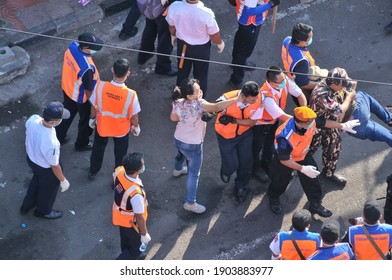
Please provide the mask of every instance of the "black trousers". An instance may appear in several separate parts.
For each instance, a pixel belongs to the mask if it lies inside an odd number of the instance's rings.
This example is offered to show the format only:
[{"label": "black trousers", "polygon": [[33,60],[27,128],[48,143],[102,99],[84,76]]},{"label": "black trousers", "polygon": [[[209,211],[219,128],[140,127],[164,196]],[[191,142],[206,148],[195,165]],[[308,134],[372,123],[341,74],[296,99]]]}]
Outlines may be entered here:
[{"label": "black trousers", "polygon": [[[232,63],[234,64],[245,65],[246,60],[251,56],[256,45],[261,26],[260,25],[256,26],[252,24],[246,26],[246,25],[239,24],[238,29],[235,35],[233,47],[232,58]],[[237,83],[242,83],[244,76],[244,67],[233,67],[233,72],[230,78],[232,82]]]},{"label": "black trousers", "polygon": [[133,260],[140,259],[141,252],[139,250],[140,244],[141,246],[140,235],[132,228],[127,228],[119,226],[120,233],[121,247],[122,253],[115,259],[118,260]]},{"label": "black trousers", "polygon": [[253,159],[254,160],[253,169],[254,171],[262,167],[265,171],[269,171],[269,166],[272,160],[274,147],[274,141],[276,129],[277,129],[280,121],[276,121],[273,125],[256,125],[252,127],[253,133],[253,143],[252,141]]},{"label": "black trousers", "polygon": [[[190,73],[193,65],[193,78],[200,80],[200,87],[204,94],[203,98],[205,98],[207,90],[208,76],[209,62],[204,62],[196,61],[185,59],[182,68],[179,67],[177,77],[176,85],[180,86],[182,81],[190,76]],[[185,41],[178,39],[177,42],[177,55],[181,56],[184,44],[187,44],[185,56],[191,58],[201,59],[206,60],[210,60],[211,42],[201,45],[189,45]],[[178,59],[178,66],[179,64],[181,59]]]},{"label": "black trousers", "polygon": [[53,172],[51,168],[44,168],[36,164],[30,160],[27,155],[27,161],[33,172],[33,176],[29,184],[27,192],[22,205],[22,210],[29,210],[36,207],[36,213],[44,215],[49,214],[52,210],[53,205],[55,201],[57,193],[59,188],[60,182]]},{"label": "black trousers", "polygon": [[123,24],[123,29],[129,32],[132,30],[132,29],[136,24],[141,15],[140,11],[137,5],[137,1],[135,0],[129,0],[133,3],[131,3],[131,7],[127,17],[124,23]]},{"label": "black trousers", "polygon": [[221,156],[221,171],[224,175],[229,176],[236,172],[237,176],[235,180],[235,187],[238,189],[244,189],[249,182],[251,176],[253,159],[252,158],[252,130],[250,129],[242,134],[231,139],[226,139],[217,133],[217,137]]},{"label": "black trousers", "polygon": [[[267,194],[273,198],[277,198],[285,192],[290,182],[291,178],[291,174],[293,170],[282,164],[275,155],[272,161],[270,169],[270,177],[272,181],[269,186]],[[320,182],[318,177],[314,178],[313,179],[298,171],[298,176],[302,187],[306,195],[309,202],[314,203],[321,203],[322,199],[322,191]],[[304,160],[297,162],[298,164],[303,165],[311,165],[317,167],[317,165],[312,155],[308,152]]]},{"label": "black trousers", "polygon": [[[96,174],[101,168],[103,161],[105,149],[108,142],[109,137],[103,137],[99,135],[97,129],[95,131],[95,136],[90,161],[90,173]],[[122,165],[122,160],[127,153],[128,148],[129,144],[129,132],[125,136],[121,137],[113,137],[114,145],[115,165],[114,169],[117,167]]]},{"label": "black trousers", "polygon": [[[155,48],[155,41],[158,36],[157,52],[169,55],[172,53],[173,47],[171,43],[171,38],[168,24],[164,16],[160,15],[159,17],[153,20],[146,18],[146,22],[144,30],[142,35],[141,44],[140,50],[154,52]],[[167,72],[171,71],[171,62],[170,57],[158,55],[155,70],[162,72]],[[141,51],[138,55],[138,61],[146,61],[152,54],[141,53]]]},{"label": "black trousers", "polygon": [[77,103],[71,99],[63,92],[64,99],[63,103],[64,107],[70,111],[70,118],[62,120],[61,124],[56,127],[56,134],[59,141],[63,142],[69,128],[73,120],[77,113],[79,113],[78,135],[75,144],[77,148],[86,146],[90,142],[89,138],[93,130],[89,126],[90,111],[91,105],[89,101],[87,101],[84,103]]}]

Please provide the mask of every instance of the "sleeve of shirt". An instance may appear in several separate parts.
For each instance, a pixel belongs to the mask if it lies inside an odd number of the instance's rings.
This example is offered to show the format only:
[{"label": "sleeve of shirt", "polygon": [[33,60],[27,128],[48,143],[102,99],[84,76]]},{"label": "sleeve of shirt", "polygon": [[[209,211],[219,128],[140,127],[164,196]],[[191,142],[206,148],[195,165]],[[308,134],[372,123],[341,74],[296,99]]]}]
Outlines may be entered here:
[{"label": "sleeve of shirt", "polygon": [[216,21],[214,13],[211,11],[212,14],[210,18],[207,22],[207,32],[210,36],[211,35],[218,33],[220,30],[218,25]]},{"label": "sleeve of shirt", "polygon": [[96,98],[97,94],[96,93],[97,87],[94,87],[94,89],[90,97],[90,99],[89,99],[91,104],[96,108],[97,108],[96,103]]},{"label": "sleeve of shirt", "polygon": [[276,119],[280,117],[280,116],[284,114],[284,112],[276,103],[272,98],[268,97],[267,96],[264,100],[264,109],[272,118]]},{"label": "sleeve of shirt", "polygon": [[[303,60],[299,62],[298,63],[293,70],[294,72],[299,73],[308,74],[308,62],[305,60]],[[310,81],[308,76],[307,75],[295,74],[295,83],[300,87],[307,85],[309,82]]]},{"label": "sleeve of shirt", "polygon": [[174,26],[173,16],[173,12],[174,8],[173,7],[175,3],[171,4],[168,8],[168,12],[165,18],[168,23],[170,26]]},{"label": "sleeve of shirt", "polygon": [[140,104],[136,93],[135,91],[135,96],[134,101],[132,107],[132,115],[134,115],[138,114],[141,110]]},{"label": "sleeve of shirt", "polygon": [[89,91],[93,91],[94,87],[93,82],[93,73],[92,69],[88,69],[83,75],[82,78],[82,82],[84,89]]},{"label": "sleeve of shirt", "polygon": [[269,249],[270,247],[271,252],[276,255],[279,255],[281,253],[280,244],[279,235],[278,233],[270,244]]},{"label": "sleeve of shirt", "polygon": [[[257,1],[256,1],[249,0],[244,2],[245,6],[243,12],[244,15],[251,16],[260,15],[264,13],[266,11],[272,8],[268,1],[268,3],[257,6]],[[253,3],[256,2],[255,4]]]},{"label": "sleeve of shirt", "polygon": [[288,78],[287,77],[288,83],[288,90],[289,92],[292,96],[297,97],[301,95],[302,94],[302,90],[301,89],[292,79]]},{"label": "sleeve of shirt", "polygon": [[252,114],[251,119],[254,120],[258,120],[262,118],[263,113],[263,109],[259,108]]},{"label": "sleeve of shirt", "polygon": [[130,200],[132,207],[134,213],[137,214],[143,214],[144,212],[144,199],[142,195],[138,194],[135,194]]},{"label": "sleeve of shirt", "polygon": [[326,120],[325,118],[318,117],[315,119],[316,125],[316,127],[320,129],[321,129],[325,128]]},{"label": "sleeve of shirt", "polygon": [[51,148],[46,150],[45,149],[44,156],[46,160],[50,166],[56,166],[59,164],[60,148],[59,146],[54,146]]},{"label": "sleeve of shirt", "polygon": [[280,160],[289,160],[291,157],[292,148],[288,140],[282,137],[279,137],[277,140],[278,147],[277,152],[278,156],[276,157]]}]

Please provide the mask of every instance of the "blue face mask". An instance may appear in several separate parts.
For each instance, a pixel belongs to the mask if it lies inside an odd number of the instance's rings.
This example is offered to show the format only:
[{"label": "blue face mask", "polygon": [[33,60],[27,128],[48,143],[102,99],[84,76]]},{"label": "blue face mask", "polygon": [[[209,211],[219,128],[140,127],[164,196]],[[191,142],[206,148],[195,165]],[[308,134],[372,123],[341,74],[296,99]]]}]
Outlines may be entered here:
[{"label": "blue face mask", "polygon": [[286,79],[281,83],[279,84],[278,88],[281,89],[285,88],[286,86]]},{"label": "blue face mask", "polygon": [[55,125],[52,126],[55,127],[56,127],[61,124],[62,120],[62,119]]},{"label": "blue face mask", "polygon": [[94,50],[90,50],[90,55],[92,55],[96,53],[98,51]]},{"label": "blue face mask", "polygon": [[140,172],[141,173],[143,173],[145,170],[145,164],[143,164],[143,166]]},{"label": "blue face mask", "polygon": [[310,46],[312,43],[313,37],[308,41],[307,46]]},{"label": "blue face mask", "polygon": [[313,120],[308,126],[303,129],[306,129],[307,130],[312,127],[315,121]]}]

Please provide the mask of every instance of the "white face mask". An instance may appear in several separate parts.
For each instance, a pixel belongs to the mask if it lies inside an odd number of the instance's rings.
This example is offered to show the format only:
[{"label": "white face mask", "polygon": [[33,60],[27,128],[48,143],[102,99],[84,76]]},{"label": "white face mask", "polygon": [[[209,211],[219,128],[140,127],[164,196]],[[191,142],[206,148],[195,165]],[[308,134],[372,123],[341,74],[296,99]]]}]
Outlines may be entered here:
[{"label": "white face mask", "polygon": [[145,169],[145,164],[143,164],[143,166],[140,172],[140,173],[144,173]]},{"label": "white face mask", "polygon": [[62,119],[56,124],[52,126],[55,127],[56,127],[61,124],[62,120]]},{"label": "white face mask", "polygon": [[90,50],[90,55],[92,55],[96,53],[98,51],[94,50]]}]

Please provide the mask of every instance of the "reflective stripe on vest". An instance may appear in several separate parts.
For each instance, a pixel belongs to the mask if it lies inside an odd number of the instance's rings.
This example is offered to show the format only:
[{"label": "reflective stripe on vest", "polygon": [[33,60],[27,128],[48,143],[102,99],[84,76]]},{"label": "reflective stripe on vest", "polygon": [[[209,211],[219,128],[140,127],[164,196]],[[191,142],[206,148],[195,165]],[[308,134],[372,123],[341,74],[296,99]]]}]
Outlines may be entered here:
[{"label": "reflective stripe on vest", "polygon": [[291,43],[291,37],[289,36],[284,39],[281,50],[281,56],[284,67],[284,69],[289,78],[293,79],[293,74],[291,74],[296,66],[300,61],[305,60],[308,62],[308,67],[315,66],[315,61],[308,50],[304,48],[298,47],[292,44]]},{"label": "reflective stripe on vest", "polygon": [[285,138],[289,143],[292,150],[290,155],[292,160],[297,162],[303,160],[308,152],[314,134],[316,130],[316,123],[314,122],[312,126],[306,131],[304,135],[300,135],[295,132],[295,122],[293,117],[278,127],[278,128],[275,134],[275,138],[274,142],[276,153],[278,150],[277,139],[281,137]]},{"label": "reflective stripe on vest", "polygon": [[76,42],[72,42],[64,55],[64,59],[62,73],[62,88],[65,93],[69,98],[78,103],[85,103],[87,99],[83,85],[82,78],[84,74],[87,70],[91,69],[93,73],[93,86],[95,86],[96,82],[99,81],[99,74],[93,61],[92,57],[82,52],[79,48],[79,46]]},{"label": "reflective stripe on vest", "polygon": [[[253,114],[257,111],[260,106],[261,99],[259,94],[257,100],[254,104],[249,104],[245,109],[241,109],[237,106],[237,102],[233,104],[226,108],[226,113],[219,113],[216,119],[215,126],[216,132],[226,139],[230,139],[234,138],[239,135],[241,135],[245,132],[250,129],[250,126],[246,126],[230,123],[224,125],[219,122],[220,117],[225,114],[233,117],[237,119],[250,119]],[[223,96],[228,100],[230,99],[237,98],[239,91],[235,90],[224,94]]]},{"label": "reflective stripe on vest", "polygon": [[96,94],[96,98],[95,105],[97,109],[97,129],[100,136],[105,137],[109,137],[122,136],[128,133],[130,129],[130,119],[132,115],[132,108],[136,93],[126,87],[122,87],[116,86],[109,82],[99,82],[95,90]]},{"label": "reflective stripe on vest", "polygon": [[[281,91],[281,95],[280,99],[278,94],[276,94],[272,93],[272,91],[268,86],[267,82],[266,81],[260,89],[260,94],[264,95],[264,97],[268,97],[273,99],[278,106],[284,111],[286,107],[287,99],[287,95],[289,82],[285,77],[286,81],[286,87]],[[261,121],[264,122],[268,122],[268,124],[272,124],[275,123],[276,119],[274,119],[264,108]]]}]

